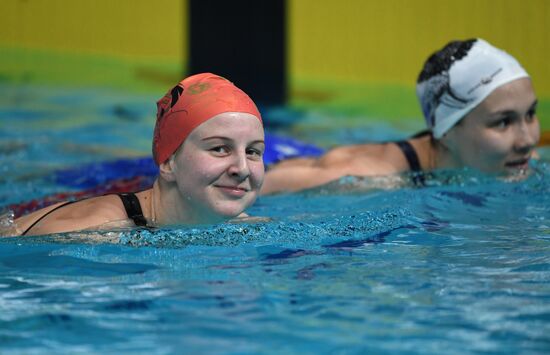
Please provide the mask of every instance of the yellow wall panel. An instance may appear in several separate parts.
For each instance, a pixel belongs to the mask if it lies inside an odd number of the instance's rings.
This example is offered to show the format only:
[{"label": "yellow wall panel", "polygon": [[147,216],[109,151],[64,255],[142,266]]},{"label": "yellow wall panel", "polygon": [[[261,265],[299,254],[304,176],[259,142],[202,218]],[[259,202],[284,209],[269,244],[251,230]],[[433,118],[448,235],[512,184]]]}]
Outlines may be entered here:
[{"label": "yellow wall panel", "polygon": [[36,48],[84,53],[103,54],[124,57],[148,57],[181,60],[185,53],[187,39],[184,33],[187,17],[183,0],[5,0],[0,1],[0,44],[31,48]]},{"label": "yellow wall panel", "polygon": [[550,1],[544,0],[392,0],[379,1],[359,0],[289,0],[289,64],[292,75],[301,78],[317,79],[321,78],[351,81],[413,85],[423,63],[427,56],[450,40],[481,37],[511,53],[523,64],[533,77],[539,94],[550,98],[550,62],[545,55],[550,52]]}]

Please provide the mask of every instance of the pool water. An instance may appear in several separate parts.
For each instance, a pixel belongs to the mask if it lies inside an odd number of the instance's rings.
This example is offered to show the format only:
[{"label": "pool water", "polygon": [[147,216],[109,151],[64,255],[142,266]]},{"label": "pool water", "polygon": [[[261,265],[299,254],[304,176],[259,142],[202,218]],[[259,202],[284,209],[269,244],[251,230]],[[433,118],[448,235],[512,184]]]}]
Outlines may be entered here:
[{"label": "pool water", "polygon": [[[507,182],[462,171],[435,177],[424,188],[407,187],[390,190],[375,188],[392,180],[346,178],[325,187],[300,193],[262,197],[249,213],[272,218],[267,222],[164,229],[153,232],[143,230],[125,231],[119,243],[104,243],[91,236],[72,234],[26,238],[0,238],[0,352],[5,353],[204,353],[420,353],[424,354],[507,353],[548,354],[550,347],[550,171],[546,149],[532,174],[521,182]],[[54,171],[84,163],[148,154],[155,98],[113,92],[0,86],[0,155],[1,163],[0,207],[68,190],[49,178]],[[373,129],[383,135],[401,137],[406,133],[383,126]],[[344,135],[335,126],[333,140]]]}]

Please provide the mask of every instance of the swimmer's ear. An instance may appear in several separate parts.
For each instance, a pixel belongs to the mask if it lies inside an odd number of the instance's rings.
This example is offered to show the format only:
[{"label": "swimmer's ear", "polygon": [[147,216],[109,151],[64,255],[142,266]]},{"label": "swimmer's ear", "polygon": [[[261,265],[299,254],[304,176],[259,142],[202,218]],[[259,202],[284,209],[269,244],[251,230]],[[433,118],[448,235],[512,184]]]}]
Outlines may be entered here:
[{"label": "swimmer's ear", "polygon": [[162,178],[166,181],[171,182],[175,181],[175,177],[176,167],[174,160],[174,155],[173,155],[163,163],[162,162],[159,166],[159,173]]}]

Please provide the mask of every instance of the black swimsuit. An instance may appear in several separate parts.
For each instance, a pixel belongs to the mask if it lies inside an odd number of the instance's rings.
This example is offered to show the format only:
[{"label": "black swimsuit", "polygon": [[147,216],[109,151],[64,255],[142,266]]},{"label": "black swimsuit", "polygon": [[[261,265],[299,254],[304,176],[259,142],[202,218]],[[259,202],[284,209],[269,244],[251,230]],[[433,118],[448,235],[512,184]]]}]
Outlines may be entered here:
[{"label": "black swimsuit", "polygon": [[398,141],[394,143],[400,148],[400,149],[408,162],[411,171],[416,172],[422,171],[422,169],[420,165],[418,156],[414,148],[408,141],[404,140],[402,141]]},{"label": "black swimsuit", "polygon": [[[415,150],[413,146],[406,140],[401,141],[394,142],[397,146],[402,152],[406,159],[409,165],[411,171],[413,172],[412,179],[415,185],[420,186],[425,186],[425,179],[419,160],[418,155]],[[431,133],[428,131],[424,131],[419,133],[411,138],[417,138]]]},{"label": "black swimsuit", "polygon": [[[143,214],[139,200],[134,193],[121,193],[117,194],[122,201],[126,212],[129,219],[132,219],[136,226],[147,226],[147,222]],[[53,212],[61,208],[79,201],[68,201],[56,207],[49,211],[39,218],[26,229],[21,235],[26,235],[33,227],[47,216]]]},{"label": "black swimsuit", "polygon": [[118,195],[122,201],[128,217],[130,219],[132,219],[136,226],[147,226],[147,222],[143,214],[139,200],[134,193],[120,193]]}]

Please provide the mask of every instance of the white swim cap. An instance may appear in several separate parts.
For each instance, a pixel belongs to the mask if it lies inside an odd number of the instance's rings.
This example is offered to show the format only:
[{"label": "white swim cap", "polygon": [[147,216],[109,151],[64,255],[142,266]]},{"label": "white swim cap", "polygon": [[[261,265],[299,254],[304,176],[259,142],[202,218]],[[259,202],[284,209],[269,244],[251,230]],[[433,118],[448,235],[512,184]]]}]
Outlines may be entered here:
[{"label": "white swim cap", "polygon": [[431,56],[426,62],[418,80],[416,90],[428,127],[432,130],[434,138],[439,139],[459,121],[487,97],[492,92],[498,87],[517,79],[529,76],[516,59],[507,53],[495,47],[481,39],[471,39],[473,40],[451,42],[442,49]]}]

